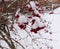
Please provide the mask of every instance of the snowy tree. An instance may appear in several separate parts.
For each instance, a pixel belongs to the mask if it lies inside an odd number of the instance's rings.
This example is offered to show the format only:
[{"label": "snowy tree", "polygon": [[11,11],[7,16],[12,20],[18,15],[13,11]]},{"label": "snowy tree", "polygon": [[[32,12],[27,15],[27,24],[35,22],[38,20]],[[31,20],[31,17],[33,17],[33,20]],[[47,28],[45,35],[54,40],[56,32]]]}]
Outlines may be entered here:
[{"label": "snowy tree", "polygon": [[[51,43],[52,39],[49,37],[48,36],[51,36],[52,34],[51,29],[50,31],[50,26],[48,26],[52,23],[50,22],[48,22],[45,18],[44,20],[44,15],[45,11],[40,5],[37,1],[33,1],[27,0],[25,4],[23,1],[24,4],[19,5],[19,1],[20,1],[22,0],[18,0],[18,3],[19,7],[18,5],[16,9],[13,13],[9,13],[9,11],[8,10],[13,3],[17,1],[14,1],[10,4],[9,5],[4,7],[5,8],[5,14],[3,13],[2,15],[1,13],[0,20],[0,48],[3,49],[53,49],[53,46],[52,48]],[[49,38],[45,38],[45,36],[43,38],[43,35],[48,35],[47,37],[48,37]]]}]

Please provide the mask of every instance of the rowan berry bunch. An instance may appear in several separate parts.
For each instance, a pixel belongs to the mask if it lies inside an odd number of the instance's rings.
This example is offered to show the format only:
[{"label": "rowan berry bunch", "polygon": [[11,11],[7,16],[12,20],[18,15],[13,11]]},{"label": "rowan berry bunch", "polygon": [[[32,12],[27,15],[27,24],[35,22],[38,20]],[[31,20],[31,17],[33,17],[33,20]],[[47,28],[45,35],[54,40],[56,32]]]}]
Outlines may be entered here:
[{"label": "rowan berry bunch", "polygon": [[[17,24],[18,24],[18,26],[20,29],[24,29],[25,30],[27,28],[27,26],[30,26],[30,32],[38,33],[40,30],[44,30],[46,32],[47,31],[47,32],[50,32],[48,30],[45,29],[48,27],[48,22],[46,20],[43,19],[44,16],[43,15],[44,15],[44,9],[42,9],[40,4],[37,1],[32,1],[28,3],[27,5],[24,7],[27,8],[27,11],[28,13],[25,14],[23,14],[19,11],[19,8],[18,11],[16,12],[16,14],[15,14],[15,19],[18,19]],[[45,23],[47,23],[46,25]],[[28,13],[30,13],[28,14]],[[29,24],[31,24],[29,25]],[[51,33],[51,34],[53,34]],[[33,5],[32,5],[33,4]]]}]

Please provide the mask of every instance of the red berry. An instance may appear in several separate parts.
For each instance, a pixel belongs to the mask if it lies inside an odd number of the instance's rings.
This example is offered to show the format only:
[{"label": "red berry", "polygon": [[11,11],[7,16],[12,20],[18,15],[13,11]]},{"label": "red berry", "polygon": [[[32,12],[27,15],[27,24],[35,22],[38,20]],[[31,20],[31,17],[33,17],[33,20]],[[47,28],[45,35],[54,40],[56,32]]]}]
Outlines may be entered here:
[{"label": "red berry", "polygon": [[32,27],[31,32],[38,33],[38,31],[44,29],[46,27],[44,26],[42,27],[38,27],[35,29],[33,29]]},{"label": "red berry", "polygon": [[39,17],[40,18],[39,14],[35,14],[34,11],[32,15],[35,17]]},{"label": "red berry", "polygon": [[28,11],[30,12],[35,11],[31,8],[29,8]]},{"label": "red berry", "polygon": [[35,14],[37,15],[35,16],[40,18],[39,14]]},{"label": "red berry", "polygon": [[40,5],[38,4],[34,4],[39,8],[40,8]]},{"label": "red berry", "polygon": [[16,15],[15,18],[19,18],[19,15]]},{"label": "red berry", "polygon": [[28,25],[28,22],[23,23],[26,25]]},{"label": "red berry", "polygon": [[44,10],[38,10],[40,11],[38,12],[43,14],[44,12]]},{"label": "red berry", "polygon": [[54,14],[54,12],[50,12],[49,14]]},{"label": "red berry", "polygon": [[29,17],[29,19],[33,17],[29,16],[28,19]]},{"label": "red berry", "polygon": [[24,26],[22,25],[17,25],[22,29]]},{"label": "red berry", "polygon": [[52,32],[49,32],[49,34],[52,34]]},{"label": "red berry", "polygon": [[18,27],[22,29],[25,29],[26,28],[26,24],[18,24]]},{"label": "red berry", "polygon": [[32,26],[35,22],[35,19],[32,20]]},{"label": "red berry", "polygon": [[37,33],[36,29],[31,29],[31,32]]}]

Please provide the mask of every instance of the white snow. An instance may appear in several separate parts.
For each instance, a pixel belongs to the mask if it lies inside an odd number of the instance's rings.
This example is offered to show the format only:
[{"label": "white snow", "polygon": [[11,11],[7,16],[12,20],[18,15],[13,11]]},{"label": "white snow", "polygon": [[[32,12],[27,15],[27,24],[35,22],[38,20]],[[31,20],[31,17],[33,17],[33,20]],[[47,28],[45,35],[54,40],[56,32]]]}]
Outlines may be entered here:
[{"label": "white snow", "polygon": [[45,17],[47,20],[52,22],[51,27],[51,29],[53,32],[52,38],[54,39],[52,43],[52,44],[54,48],[52,49],[60,49],[60,7],[54,10],[54,14],[45,14],[46,17]]}]

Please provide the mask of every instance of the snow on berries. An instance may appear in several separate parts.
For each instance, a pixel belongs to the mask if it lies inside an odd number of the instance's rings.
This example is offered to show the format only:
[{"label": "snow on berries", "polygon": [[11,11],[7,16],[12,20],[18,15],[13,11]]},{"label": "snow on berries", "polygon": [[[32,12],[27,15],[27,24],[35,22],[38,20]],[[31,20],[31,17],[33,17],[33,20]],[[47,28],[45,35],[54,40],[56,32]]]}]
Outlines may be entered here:
[{"label": "snow on berries", "polygon": [[[30,32],[38,33],[38,31],[46,29],[46,25],[44,24],[45,22],[43,24],[43,17],[42,19],[44,12],[44,11],[36,0],[34,3],[34,1],[30,1],[29,4],[28,3],[25,7],[27,8],[27,11],[31,14],[24,14],[20,13],[20,9],[18,9],[15,15],[15,18],[18,18],[18,22],[17,20],[18,24],[17,22],[19,28],[21,29],[25,29],[24,30],[28,27],[26,26],[30,26],[28,25],[31,24],[30,27],[30,29],[31,27]],[[51,32],[50,34],[52,34]]]}]

